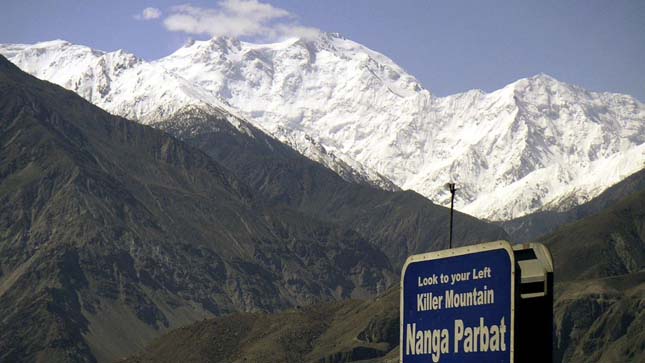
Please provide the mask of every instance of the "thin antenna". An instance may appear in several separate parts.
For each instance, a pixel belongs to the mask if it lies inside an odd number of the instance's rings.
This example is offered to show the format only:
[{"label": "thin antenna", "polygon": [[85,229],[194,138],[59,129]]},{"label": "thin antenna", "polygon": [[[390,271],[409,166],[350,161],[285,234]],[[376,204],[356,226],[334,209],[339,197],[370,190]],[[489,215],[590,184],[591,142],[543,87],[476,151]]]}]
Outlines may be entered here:
[{"label": "thin antenna", "polygon": [[450,221],[449,240],[449,248],[452,249],[453,224],[454,204],[454,198],[456,190],[456,184],[451,182],[446,184],[446,188],[448,188],[451,194],[451,198],[450,217]]}]

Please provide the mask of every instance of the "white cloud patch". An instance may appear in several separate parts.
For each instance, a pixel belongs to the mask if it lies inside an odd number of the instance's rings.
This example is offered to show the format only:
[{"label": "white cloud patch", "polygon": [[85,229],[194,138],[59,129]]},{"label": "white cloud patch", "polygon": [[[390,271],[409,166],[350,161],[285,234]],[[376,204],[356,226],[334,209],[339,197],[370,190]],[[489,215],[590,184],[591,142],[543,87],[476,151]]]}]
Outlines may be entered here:
[{"label": "white cloud patch", "polygon": [[212,9],[200,8],[188,4],[171,7],[169,15],[163,21],[164,25],[169,31],[182,32],[189,34],[207,34],[211,36],[252,37],[275,38],[290,36],[313,37],[319,33],[319,29],[301,26],[296,23],[295,16],[283,9],[255,0],[225,0],[217,3],[216,7]]},{"label": "white cloud patch", "polygon": [[140,20],[151,20],[160,18],[162,14],[161,10],[157,8],[152,7],[148,7],[144,9],[143,9],[141,13],[134,16],[135,19]]}]

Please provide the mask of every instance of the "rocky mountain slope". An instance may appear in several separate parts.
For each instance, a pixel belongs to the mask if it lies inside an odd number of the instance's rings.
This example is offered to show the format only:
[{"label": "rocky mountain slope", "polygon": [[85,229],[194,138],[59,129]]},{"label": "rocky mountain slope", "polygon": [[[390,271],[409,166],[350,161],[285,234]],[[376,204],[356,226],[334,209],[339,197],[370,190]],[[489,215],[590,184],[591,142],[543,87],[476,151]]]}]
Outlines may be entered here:
[{"label": "rocky mountain slope", "polygon": [[457,208],[472,215],[493,220],[508,220],[539,210],[563,210],[590,200],[608,187],[643,168],[645,160],[645,106],[634,98],[624,95],[590,92],[543,75],[520,80],[489,94],[475,90],[447,97],[436,98],[414,78],[385,56],[335,34],[322,34],[316,39],[290,39],[274,44],[251,44],[228,38],[218,38],[190,43],[168,56],[153,62],[145,62],[123,52],[105,53],[63,42],[51,42],[32,45],[1,45],[0,51],[28,72],[63,85],[110,112],[129,117],[144,123],[155,122],[192,103],[213,105],[245,118],[305,155],[328,166],[350,180],[367,181],[387,189],[412,189],[440,204],[447,205],[449,194],[443,186],[449,180],[458,182]]},{"label": "rocky mountain slope", "polygon": [[[222,318],[210,319],[173,331],[154,341],[146,349],[123,361],[128,363],[159,362],[172,362],[178,359],[188,362],[265,362],[269,356],[272,362],[333,362],[398,363],[399,321],[399,295],[398,286],[376,300],[317,305],[278,314],[236,314]],[[645,357],[645,350],[642,346],[645,335],[640,327],[645,323],[645,314],[641,307],[645,300],[645,272],[603,279],[587,280],[557,284],[558,294],[555,304],[556,334],[556,349],[553,362],[589,363],[641,362]]]},{"label": "rocky mountain slope", "polygon": [[630,273],[635,273],[645,269],[645,189],[623,199],[613,206],[599,213],[562,227],[550,235],[542,237],[538,241],[549,245],[553,255],[555,265],[558,271],[556,281],[566,281],[596,278],[602,278]]},{"label": "rocky mountain slope", "polygon": [[162,332],[204,317],[236,311],[269,311],[313,302],[377,294],[386,288],[393,276],[388,258],[356,231],[284,208],[272,210],[243,182],[202,152],[162,132],[104,112],[73,93],[27,75],[0,56],[0,314],[0,361],[109,361],[134,351]]},{"label": "rocky mountain slope", "polygon": [[[328,169],[310,160],[243,120],[237,120],[236,127],[224,115],[193,108],[181,111],[165,121],[157,122],[155,126],[201,149],[231,171],[260,194],[268,204],[276,208],[290,208],[319,219],[351,228],[367,238],[388,256],[395,270],[398,270],[409,254],[448,248],[449,210],[434,204],[413,191],[397,192],[384,191],[362,184],[349,183]],[[456,211],[454,219],[454,246],[508,238],[502,229]]]},{"label": "rocky mountain slope", "polygon": [[314,305],[276,314],[236,314],[220,318],[206,320],[171,332],[156,340],[142,352],[124,361],[129,363],[158,362],[175,362],[180,360],[186,362],[324,362],[328,363],[358,361],[382,357],[398,345],[399,338],[398,315],[399,291],[396,287],[374,301],[363,301],[353,300],[340,303]]},{"label": "rocky mountain slope", "polygon": [[[375,300],[316,305],[277,314],[236,314],[222,318],[210,319],[175,330],[154,341],[143,351],[123,361],[129,363],[186,361],[191,362],[266,362],[268,357],[272,362],[324,362],[335,363],[346,362],[395,363],[399,360],[398,309],[399,297],[398,288],[393,288],[386,294]],[[645,300],[645,274],[641,272],[604,279],[587,280],[558,284],[558,297],[555,302],[556,340],[555,362],[589,363],[641,362],[645,357],[645,349],[641,346],[645,336],[641,328],[645,321],[645,314],[641,307]]]},{"label": "rocky mountain slope", "polygon": [[645,349],[643,345],[645,334],[642,329],[645,324],[645,313],[642,307],[645,302],[645,273],[641,272],[601,279],[585,280],[559,284],[559,294],[555,303],[556,339],[555,362],[585,363],[590,362],[606,363],[621,362],[639,362],[645,360]]},{"label": "rocky mountain slope", "polygon": [[[554,362],[589,363],[641,362],[645,357],[645,334],[642,329],[645,319],[645,267],[643,230],[645,194],[641,192],[631,195],[593,217],[565,226],[542,241],[549,245],[554,256],[556,277],[554,311],[556,335]],[[362,302],[353,301],[332,305],[324,304],[276,315],[235,315],[201,322],[166,334],[126,362],[172,361],[175,357],[185,357],[189,361],[236,362],[263,362],[268,355],[272,361],[289,362],[352,362],[393,363],[398,361],[399,295],[398,286],[394,286],[381,297]],[[236,336],[230,332],[240,330]]]},{"label": "rocky mountain slope", "polygon": [[598,213],[562,227],[552,234],[539,240],[550,247],[555,265],[556,295],[555,308],[556,342],[555,361],[570,362],[637,362],[645,359],[645,335],[642,329],[645,323],[645,314],[642,308],[645,303],[645,189],[631,194]]}]

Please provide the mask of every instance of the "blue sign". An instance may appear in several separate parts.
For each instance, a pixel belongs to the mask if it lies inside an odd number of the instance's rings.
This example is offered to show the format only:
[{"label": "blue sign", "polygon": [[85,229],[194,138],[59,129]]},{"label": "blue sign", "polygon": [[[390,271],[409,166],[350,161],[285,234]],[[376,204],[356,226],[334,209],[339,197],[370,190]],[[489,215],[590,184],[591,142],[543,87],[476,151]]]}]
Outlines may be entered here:
[{"label": "blue sign", "polygon": [[513,362],[514,323],[515,264],[512,248],[508,242],[501,241],[412,256],[408,258],[402,272],[401,293],[401,362],[406,363],[418,362],[451,363]]}]

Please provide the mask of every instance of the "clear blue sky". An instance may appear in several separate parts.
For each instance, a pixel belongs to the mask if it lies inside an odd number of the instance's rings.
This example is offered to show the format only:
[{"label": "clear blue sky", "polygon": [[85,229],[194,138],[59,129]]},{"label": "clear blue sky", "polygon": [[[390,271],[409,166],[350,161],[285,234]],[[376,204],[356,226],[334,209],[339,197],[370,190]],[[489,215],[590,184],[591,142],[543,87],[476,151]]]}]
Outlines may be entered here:
[{"label": "clear blue sky", "polygon": [[[0,5],[0,43],[30,43],[58,38],[108,51],[122,48],[150,60],[169,54],[189,38],[202,39],[221,33],[234,33],[249,41],[268,31],[275,31],[278,36],[299,26],[340,33],[388,56],[417,78],[434,94],[442,96],[475,88],[492,91],[518,79],[543,72],[563,81],[579,85],[591,90],[628,93],[645,102],[645,0],[567,0],[503,1],[481,0],[263,0],[190,1],[66,0],[1,0]],[[161,12],[148,11],[146,20],[142,11],[150,6]],[[261,27],[254,27],[250,20],[261,23]],[[190,4],[178,9],[179,4]]]}]

